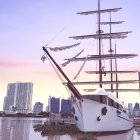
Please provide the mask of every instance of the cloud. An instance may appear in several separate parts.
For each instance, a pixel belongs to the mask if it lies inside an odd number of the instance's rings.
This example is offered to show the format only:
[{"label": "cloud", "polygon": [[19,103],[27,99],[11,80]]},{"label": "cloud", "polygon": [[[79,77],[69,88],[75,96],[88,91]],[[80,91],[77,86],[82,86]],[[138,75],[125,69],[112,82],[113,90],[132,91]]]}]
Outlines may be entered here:
[{"label": "cloud", "polygon": [[8,60],[0,60],[0,68],[18,68],[28,66],[28,63],[26,63],[22,61]]}]

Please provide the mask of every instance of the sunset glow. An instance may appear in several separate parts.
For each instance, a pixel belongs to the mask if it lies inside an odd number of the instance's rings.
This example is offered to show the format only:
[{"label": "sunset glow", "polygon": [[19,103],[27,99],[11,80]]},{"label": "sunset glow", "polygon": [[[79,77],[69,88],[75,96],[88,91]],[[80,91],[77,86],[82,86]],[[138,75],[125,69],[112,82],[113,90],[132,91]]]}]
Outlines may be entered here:
[{"label": "sunset glow", "polygon": [[[48,44],[52,47],[73,44],[74,40],[68,38],[69,36],[96,33],[96,16],[80,16],[75,13],[82,11],[86,11],[93,10],[97,9],[97,0],[72,0],[68,1],[64,0],[54,0],[50,1],[42,0],[26,0],[22,1],[16,0],[8,0],[6,1],[1,1],[0,12],[1,21],[0,24],[0,41],[0,111],[3,107],[3,101],[7,91],[7,83],[14,83],[18,81],[23,82],[33,82],[34,86],[33,91],[33,104],[38,101],[44,103],[44,109],[48,102],[48,98],[50,95],[58,97],[68,97],[69,95],[54,71],[47,58],[45,64],[41,60],[41,56],[43,55],[42,46]],[[117,43],[118,48],[118,52],[123,53],[132,53],[140,55],[139,35],[140,31],[140,18],[137,16],[140,12],[139,4],[140,6],[140,0],[134,0],[136,1],[128,0],[116,0],[118,1],[110,0],[101,0],[101,7],[103,8],[120,7],[124,9],[116,14],[113,14],[113,19],[118,20],[124,20],[125,22],[121,25],[115,25],[113,30],[134,31],[130,34],[129,34],[127,39],[119,40]],[[70,51],[60,52],[50,52],[60,65],[64,62],[63,58],[69,58],[82,50],[79,46],[75,48],[74,47],[70,54],[67,53]],[[130,68],[132,70],[140,70],[140,56],[139,56],[131,60],[127,59],[120,62],[120,67],[126,69]],[[139,102],[139,94],[132,93],[128,95],[123,93],[120,97],[126,104],[129,102]],[[88,40],[83,43],[82,46],[85,50],[85,54],[89,51],[95,51],[97,43],[95,40]],[[75,63],[70,63],[67,68],[63,68],[66,73],[68,73],[71,80],[78,71],[78,66],[82,66],[79,64],[74,68]],[[93,47],[91,50],[89,49],[92,45]]]}]

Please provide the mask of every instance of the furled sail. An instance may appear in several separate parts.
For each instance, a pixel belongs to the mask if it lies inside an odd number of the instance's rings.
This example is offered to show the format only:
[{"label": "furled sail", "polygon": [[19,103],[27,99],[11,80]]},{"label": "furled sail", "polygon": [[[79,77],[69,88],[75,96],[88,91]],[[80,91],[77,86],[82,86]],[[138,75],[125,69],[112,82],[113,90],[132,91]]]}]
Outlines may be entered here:
[{"label": "furled sail", "polygon": [[[100,39],[123,39],[127,37],[128,36],[101,36]],[[99,37],[98,37],[94,39],[99,39]]]},{"label": "furled sail", "polygon": [[[138,89],[113,89],[113,92],[140,92],[140,90]],[[84,89],[84,91],[89,92],[93,92],[98,89]],[[105,89],[106,91],[111,92],[112,92],[111,89]]]},{"label": "furled sail", "polygon": [[137,54],[107,54],[103,55],[99,56],[101,55],[89,55],[88,57],[84,57],[76,58],[77,57],[69,59],[64,59],[70,61],[72,62],[73,61],[85,61],[86,58],[87,61],[96,60],[102,60],[109,59],[113,59],[120,58],[118,59],[128,58],[132,58],[137,56]]},{"label": "furled sail", "polygon": [[79,82],[73,82],[74,85],[92,85],[105,84],[103,85],[112,84],[131,84],[129,83],[133,84],[131,83],[136,83],[140,82],[139,80],[124,80],[122,81],[105,81],[99,82],[101,81],[97,82],[99,81],[93,81],[83,82],[85,81]]},{"label": "furled sail", "polygon": [[80,68],[78,72],[73,79],[74,81],[76,79],[82,70],[86,62],[86,59]]},{"label": "furled sail", "polygon": [[120,24],[124,22],[125,21],[117,21],[113,22],[100,22],[101,25],[105,25],[112,24]]},{"label": "furled sail", "polygon": [[70,63],[70,60],[75,58],[79,56],[84,50],[84,49],[81,51],[69,60],[68,60],[62,64],[61,63],[62,67],[63,67]]},{"label": "furled sail", "polygon": [[113,38],[123,38],[128,36],[125,36],[129,33],[131,33],[131,31],[127,31],[129,32],[122,32],[110,33],[106,33],[98,34],[88,35],[74,36],[68,37],[71,38],[72,38],[76,40],[81,39],[91,39],[89,38],[100,39],[98,38],[102,39],[104,39],[108,38],[106,39]]},{"label": "furled sail", "polygon": [[[137,73],[139,71],[102,71],[102,74],[108,74],[113,73],[111,74],[116,73],[120,74],[127,73]],[[99,74],[99,71],[85,71],[85,73],[90,74]]]},{"label": "furled sail", "polygon": [[122,9],[123,8],[114,8],[112,9],[107,9],[94,11],[80,12],[76,13],[82,15],[94,14],[103,13],[110,12],[108,13],[112,12],[116,12]]},{"label": "furled sail", "polygon": [[75,47],[81,44],[79,43],[77,43],[72,45],[66,46],[58,47],[50,48],[50,47],[48,48],[52,51],[61,51],[67,49],[71,49],[69,48]]}]

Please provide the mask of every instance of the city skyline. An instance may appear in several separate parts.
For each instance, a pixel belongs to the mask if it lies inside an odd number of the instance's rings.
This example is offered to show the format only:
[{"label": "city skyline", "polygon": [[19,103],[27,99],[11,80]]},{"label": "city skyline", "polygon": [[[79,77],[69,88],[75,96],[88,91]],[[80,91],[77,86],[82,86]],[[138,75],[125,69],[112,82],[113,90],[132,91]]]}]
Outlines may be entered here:
[{"label": "city skyline", "polygon": [[[97,10],[97,1],[95,0],[79,1],[81,0],[73,0],[69,1],[59,0],[48,1],[44,0],[40,1],[36,0],[26,0],[22,1],[14,0],[12,1],[8,0],[6,1],[1,1],[0,15],[1,19],[0,26],[1,33],[0,35],[1,39],[0,44],[1,51],[0,60],[0,108],[1,111],[3,107],[4,96],[6,96],[7,84],[10,83],[14,83],[18,81],[23,82],[30,82],[34,83],[33,98],[33,104],[37,101],[44,103],[45,107],[47,105],[47,101],[50,95],[57,97],[69,96],[66,91],[61,82],[51,67],[47,60],[44,64],[40,59],[43,53],[42,46],[49,44],[50,47],[54,47],[68,45],[75,43],[75,41],[67,38],[69,36],[87,34],[96,32],[96,25],[94,25],[96,20],[96,16],[80,16],[75,13],[82,11]],[[115,15],[113,15],[113,19],[118,20],[123,20],[126,22],[121,25],[115,26],[115,30],[130,31],[134,31],[128,35],[128,38],[117,42],[117,44],[119,47],[119,52],[123,52],[128,51],[128,53],[136,53],[140,55],[139,43],[139,39],[140,27],[139,29],[140,19],[136,16],[140,11],[139,7],[140,1],[138,0],[133,1],[131,0],[124,0],[126,1],[118,0],[117,2],[113,0],[109,0],[107,3],[106,0],[101,0],[101,8],[111,8],[120,7],[123,9]],[[139,62],[140,58],[139,56],[131,60],[125,64],[120,64],[120,67],[123,67],[140,71],[140,67]],[[125,103],[130,102],[136,102],[139,94],[131,93],[133,96],[129,94],[127,99],[125,94],[120,95]],[[71,73],[70,78],[72,79],[77,72],[78,68],[72,64],[67,68],[63,68],[67,73]],[[60,64],[64,61],[59,57],[64,55],[60,53],[54,57],[56,57],[59,64]],[[96,45],[96,41],[89,42],[93,45]],[[89,45],[89,44],[85,43],[84,45]],[[80,49],[78,48],[74,53]]]}]

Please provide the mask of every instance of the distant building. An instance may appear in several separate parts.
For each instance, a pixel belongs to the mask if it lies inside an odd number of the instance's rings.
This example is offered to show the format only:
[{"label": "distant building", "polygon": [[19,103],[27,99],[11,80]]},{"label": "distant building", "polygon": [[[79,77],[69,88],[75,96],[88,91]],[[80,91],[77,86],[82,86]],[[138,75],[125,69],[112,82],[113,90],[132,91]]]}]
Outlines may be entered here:
[{"label": "distant building", "polygon": [[4,97],[4,102],[3,109],[4,111],[8,110],[12,110],[12,107],[15,106],[16,100],[16,86],[18,86],[14,83],[11,83],[7,85],[7,94],[5,98]]},{"label": "distant building", "polygon": [[135,103],[135,104],[134,108],[137,109],[139,109],[140,107],[139,103]]},{"label": "distant building", "polygon": [[72,112],[72,100],[68,99],[61,99],[61,114],[70,113]]},{"label": "distant building", "polygon": [[33,110],[35,113],[39,113],[43,111],[43,103],[37,102],[36,102],[34,106]]},{"label": "distant building", "polygon": [[133,111],[134,117],[140,117],[140,107],[139,103],[135,103],[135,105]]},{"label": "distant building", "polygon": [[49,106],[46,106],[46,112],[49,112]]},{"label": "distant building", "polygon": [[132,103],[128,103],[128,109],[131,116],[133,116],[133,107]]},{"label": "distant building", "polygon": [[51,97],[50,95],[49,99],[48,104],[49,102],[48,106],[48,110],[49,112],[58,113],[60,112],[60,98]]},{"label": "distant building", "polygon": [[7,94],[5,98],[4,97],[4,102],[3,109],[5,112],[12,111],[16,111],[20,113],[27,113],[31,112],[32,101],[33,87],[33,83],[24,82],[26,83],[24,83],[19,82],[15,83],[9,83],[7,87]]}]

